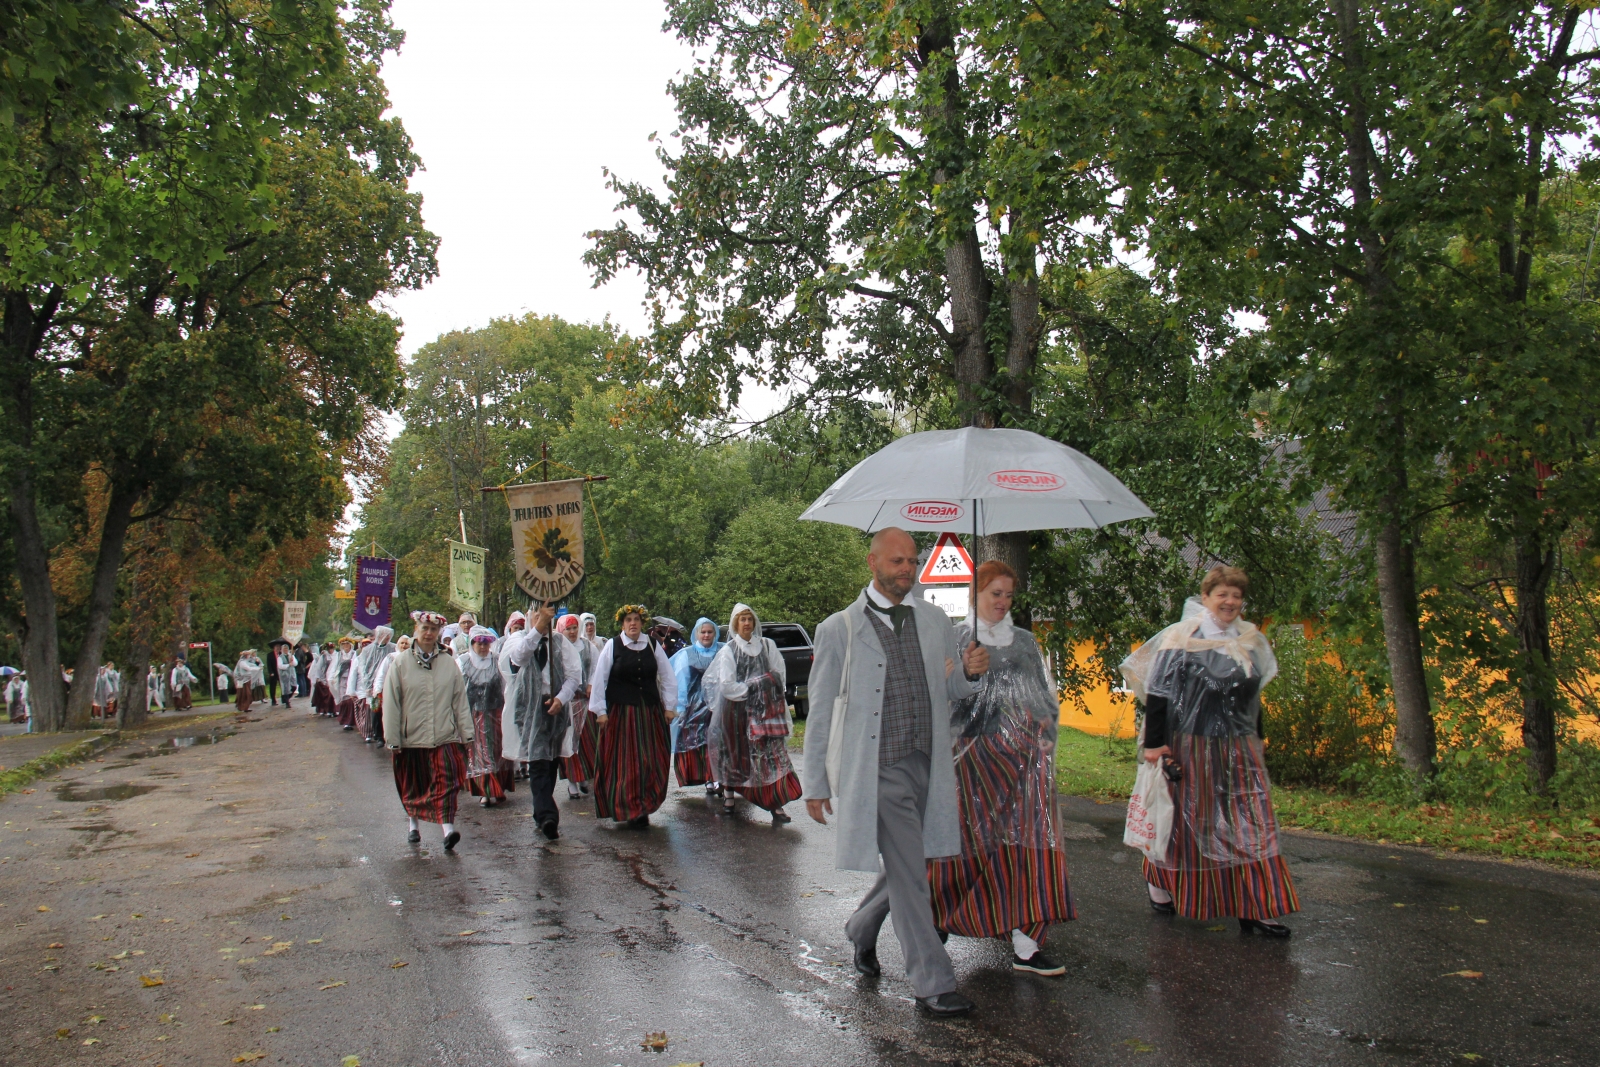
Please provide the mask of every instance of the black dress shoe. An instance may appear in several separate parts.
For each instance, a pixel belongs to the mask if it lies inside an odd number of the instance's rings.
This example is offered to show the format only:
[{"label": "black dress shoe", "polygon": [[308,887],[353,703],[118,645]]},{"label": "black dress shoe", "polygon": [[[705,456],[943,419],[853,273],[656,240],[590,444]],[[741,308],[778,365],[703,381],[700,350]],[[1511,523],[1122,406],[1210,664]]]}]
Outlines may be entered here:
[{"label": "black dress shoe", "polygon": [[1274,921],[1266,920],[1253,920],[1240,918],[1240,925],[1241,933],[1258,933],[1269,938],[1289,938],[1292,932],[1290,928]]},{"label": "black dress shoe", "polygon": [[443,847],[446,852],[453,851],[456,845],[461,839],[461,835],[459,831],[452,830],[443,840]]},{"label": "black dress shoe", "polygon": [[644,815],[627,821],[626,824],[627,828],[637,830],[649,829],[649,815]]},{"label": "black dress shoe", "polygon": [[931,1013],[938,1016],[957,1016],[969,1013],[976,1007],[975,1003],[958,992],[949,992],[930,997],[917,997],[916,1002]]},{"label": "black dress shoe", "polygon": [[559,836],[558,825],[555,820],[547,820],[539,824],[540,831],[548,840],[556,840]]},{"label": "black dress shoe", "polygon": [[772,820],[775,825],[779,825],[792,822],[792,817],[787,814],[782,808],[778,808],[771,811]]},{"label": "black dress shoe", "polygon": [[1019,971],[1054,977],[1064,975],[1065,966],[1044,955],[1041,951],[1036,950],[1029,958],[1024,959],[1014,954],[1013,961],[1013,969]]},{"label": "black dress shoe", "polygon": [[875,978],[881,976],[881,967],[876,952],[875,945],[864,947],[853,944],[854,952],[854,966],[857,972],[867,977]]},{"label": "black dress shoe", "polygon": [[420,842],[421,836],[418,829],[410,829],[407,836],[407,841],[414,844]]},{"label": "black dress shoe", "polygon": [[1176,908],[1174,902],[1163,902],[1150,898],[1149,901],[1152,910],[1159,914],[1171,916],[1176,914]]},{"label": "black dress shoe", "polygon": [[949,932],[941,929],[936,931],[939,937],[941,944],[946,944],[950,936]]}]

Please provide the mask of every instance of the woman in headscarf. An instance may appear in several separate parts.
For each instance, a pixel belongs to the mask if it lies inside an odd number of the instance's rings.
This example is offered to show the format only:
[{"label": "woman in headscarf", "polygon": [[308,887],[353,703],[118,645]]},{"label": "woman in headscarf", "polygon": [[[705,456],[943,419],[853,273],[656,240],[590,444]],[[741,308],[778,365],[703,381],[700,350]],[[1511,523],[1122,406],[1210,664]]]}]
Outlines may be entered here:
[{"label": "woman in headscarf", "polygon": [[331,645],[325,643],[315,650],[314,656],[309,672],[312,689],[311,701],[313,709],[318,715],[331,716],[336,713],[336,705],[333,699],[330,677],[330,671],[336,661],[337,653]]},{"label": "woman in headscarf", "polygon": [[445,851],[452,851],[461,838],[453,823],[459,791],[467,772],[466,749],[474,740],[474,720],[468,704],[466,684],[456,661],[439,646],[439,633],[445,618],[437,613],[417,611],[412,616],[416,624],[415,641],[406,654],[393,656],[385,678],[384,741],[392,753],[396,787],[409,821],[408,842],[420,842],[418,820],[440,823]]},{"label": "woman in headscarf", "polygon": [[951,725],[963,847],[959,856],[928,861],[929,879],[936,928],[966,937],[1011,939],[1014,969],[1050,976],[1063,975],[1066,968],[1041,952],[1050,924],[1075,919],[1057,807],[1053,759],[1060,715],[1055,689],[1033,633],[1012,625],[1010,613],[1016,586],[1016,573],[1002,561],[989,560],[977,568],[976,632],[970,619],[957,627],[957,647],[967,648],[974,639],[988,649],[991,667],[976,684],[975,695],[953,705]]},{"label": "woman in headscarf", "polygon": [[597,817],[612,818],[636,830],[649,827],[648,815],[660,807],[667,795],[670,754],[669,723],[676,717],[676,678],[662,649],[642,632],[649,613],[643,606],[627,604],[618,609],[615,618],[623,632],[605,644],[595,662],[588,706],[601,725],[594,792]]},{"label": "woman in headscarf", "polygon": [[[728,641],[716,657],[705,678],[706,697],[713,711],[709,744],[712,773],[723,789],[742,794],[749,802],[770,812],[775,825],[792,821],[783,806],[803,793],[787,750],[790,722],[785,693],[787,668],[775,643],[762,635],[759,619],[747,604],[735,604],[730,617]],[[724,812],[733,812],[733,796],[724,796]]]},{"label": "woman in headscarf", "polygon": [[269,648],[269,654],[275,657],[283,693],[283,704],[285,708],[290,707],[290,701],[297,693],[297,665],[292,646],[285,643]]},{"label": "woman in headscarf", "polygon": [[596,657],[608,641],[597,633],[597,620],[595,615],[591,613],[583,613],[579,615],[580,636],[589,643]]},{"label": "woman in headscarf", "polygon": [[674,770],[679,787],[705,784],[707,797],[720,796],[723,792],[713,777],[708,747],[712,709],[706,699],[703,684],[705,674],[724,645],[718,639],[717,626],[710,618],[702,617],[692,626],[690,644],[676,652],[670,659],[677,681],[678,718],[673,721],[671,731]]},{"label": "woman in headscarf", "polygon": [[374,687],[381,664],[392,655],[395,649],[392,641],[393,629],[385,624],[375,627],[372,642],[357,656],[354,689],[356,724],[366,743],[373,743],[381,731],[381,714],[374,711],[375,692]]},{"label": "woman in headscarf", "polygon": [[1247,573],[1233,566],[1214,566],[1203,578],[1200,597],[1186,602],[1183,619],[1164,629],[1123,661],[1122,675],[1145,711],[1140,743],[1145,759],[1162,767],[1172,792],[1174,819],[1166,856],[1143,864],[1152,909],[1195,919],[1238,917],[1242,931],[1287,938],[1291,930],[1274,920],[1299,908],[1287,863],[1281,856],[1263,749],[1260,691],[1278,673],[1275,657],[1263,634],[1240,616],[1248,585]]},{"label": "woman in headscarf", "polygon": [[372,702],[373,708],[372,715],[375,740],[380,744],[384,743],[382,709],[386,678],[396,655],[409,649],[411,644],[411,635],[403,635],[391,646],[394,652],[378,662],[372,688],[373,693]]},{"label": "woman in headscarf", "polygon": [[354,666],[354,642],[348,637],[342,637],[339,642],[338,658],[330,680],[330,685],[336,708],[338,720],[343,730],[353,731],[355,727],[355,702],[351,686],[351,676]]},{"label": "woman in headscarf", "polygon": [[186,710],[192,707],[192,685],[199,680],[189,669],[184,658],[179,656],[170,673],[170,690],[173,695],[175,708]]},{"label": "woman in headscarf", "polygon": [[469,631],[469,646],[467,654],[459,658],[461,671],[466,684],[468,704],[473,716],[474,738],[468,754],[468,784],[471,794],[480,797],[481,806],[488,807],[504,800],[506,793],[514,788],[511,772],[512,764],[502,756],[501,717],[506,701],[503,681],[496,659],[489,653],[496,637],[488,627],[474,626]]},{"label": "woman in headscarf", "polygon": [[247,713],[254,701],[254,691],[261,683],[260,669],[255,658],[255,650],[247,649],[242,652],[233,672],[237,689],[236,710]]},{"label": "woman in headscarf", "polygon": [[593,780],[596,754],[598,750],[599,728],[594,716],[588,713],[588,693],[595,655],[593,648],[580,634],[580,623],[577,615],[565,614],[556,619],[556,633],[577,652],[581,671],[571,704],[571,719],[562,751],[561,772],[568,783],[568,799],[577,799],[589,791],[588,783]]}]

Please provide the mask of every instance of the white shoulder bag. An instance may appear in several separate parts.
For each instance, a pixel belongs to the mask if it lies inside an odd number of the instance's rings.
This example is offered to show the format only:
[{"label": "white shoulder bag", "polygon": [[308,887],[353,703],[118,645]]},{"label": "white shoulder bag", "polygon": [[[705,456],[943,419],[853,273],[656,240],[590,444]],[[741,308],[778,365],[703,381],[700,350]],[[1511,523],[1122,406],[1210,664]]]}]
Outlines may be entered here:
[{"label": "white shoulder bag", "polygon": [[848,706],[854,637],[854,604],[845,611],[847,646],[839,692],[833,704],[825,764],[831,795],[839,796],[840,770],[844,741],[843,727]]}]

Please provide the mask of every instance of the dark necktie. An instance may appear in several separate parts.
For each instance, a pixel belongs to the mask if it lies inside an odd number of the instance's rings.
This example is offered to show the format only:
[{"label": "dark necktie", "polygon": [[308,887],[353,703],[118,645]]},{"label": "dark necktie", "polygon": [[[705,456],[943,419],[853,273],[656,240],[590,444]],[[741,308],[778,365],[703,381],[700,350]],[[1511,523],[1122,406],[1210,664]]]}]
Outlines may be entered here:
[{"label": "dark necktie", "polygon": [[870,608],[888,617],[891,621],[896,638],[900,636],[904,622],[912,616],[914,609],[909,605],[904,603],[888,607],[880,606],[869,597],[866,602]]},{"label": "dark necktie", "polygon": [[542,669],[546,666],[548,659],[548,638],[542,638],[536,648],[534,655],[535,661],[538,667]]}]

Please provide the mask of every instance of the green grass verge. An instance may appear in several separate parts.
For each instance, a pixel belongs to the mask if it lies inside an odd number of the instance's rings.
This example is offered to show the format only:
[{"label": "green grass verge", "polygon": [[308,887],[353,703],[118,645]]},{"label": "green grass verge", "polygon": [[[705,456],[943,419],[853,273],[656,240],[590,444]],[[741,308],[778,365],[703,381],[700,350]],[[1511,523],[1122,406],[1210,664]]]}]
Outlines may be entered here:
[{"label": "green grass verge", "polygon": [[0,773],[0,797],[22,790],[36,780],[64,767],[90,758],[106,749],[100,742],[102,734],[66,741],[43,755]]},{"label": "green grass verge", "polygon": [[[1568,866],[1600,869],[1600,811],[1581,811],[1537,816],[1439,803],[1405,805],[1374,800],[1336,791],[1274,785],[1273,794],[1278,818],[1282,826],[1325,832],[1388,844],[1416,845],[1447,852],[1487,854],[1512,859],[1530,859]],[[1125,800],[1131,791],[1136,767],[1133,741],[1112,741],[1063,726],[1059,733],[1056,772],[1061,792],[1106,801]]]}]

